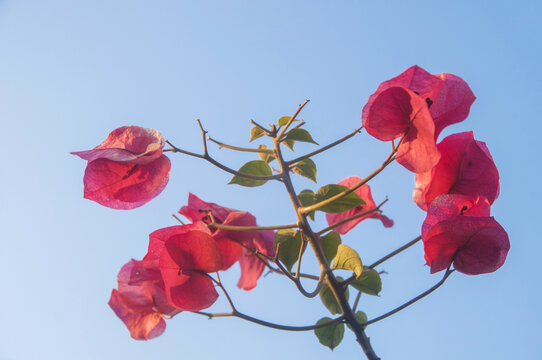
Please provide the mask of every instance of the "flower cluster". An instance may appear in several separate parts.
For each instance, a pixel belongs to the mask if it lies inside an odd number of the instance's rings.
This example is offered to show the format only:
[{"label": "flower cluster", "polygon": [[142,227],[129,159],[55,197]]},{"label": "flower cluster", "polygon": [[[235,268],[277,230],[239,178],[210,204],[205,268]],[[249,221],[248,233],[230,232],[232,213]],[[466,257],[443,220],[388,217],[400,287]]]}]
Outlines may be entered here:
[{"label": "flower cluster", "polygon": [[413,66],[398,76],[382,83],[364,107],[362,115],[363,124],[368,133],[381,140],[388,141],[401,137],[396,154],[397,162],[416,174],[413,201],[423,210],[428,212],[422,231],[426,260],[433,273],[446,269],[453,263],[456,270],[468,274],[480,274],[494,271],[503,265],[510,246],[506,232],[490,215],[490,206],[499,195],[499,174],[485,143],[475,140],[472,131],[450,135],[437,144],[436,140],[444,127],[465,120],[475,97],[466,83],[460,78],[451,74],[432,75],[417,66]]},{"label": "flower cluster", "polygon": [[265,267],[265,259],[257,256],[258,253],[273,256],[273,231],[237,231],[213,229],[213,223],[236,226],[256,226],[256,220],[251,214],[230,209],[211,203],[207,203],[190,193],[188,204],[181,209],[180,213],[186,216],[193,224],[173,226],[157,230],[150,234],[148,252],[141,261],[132,260],[123,267],[118,276],[118,290],[114,289],[109,303],[111,307],[128,328],[134,339],[146,340],[160,335],[165,330],[165,323],[162,315],[172,316],[181,311],[198,311],[210,307],[218,298],[214,279],[208,274],[230,268],[235,262],[239,262],[241,269],[241,277],[237,286],[247,291],[254,288]]},{"label": "flower cluster", "polygon": [[[355,324],[353,309],[348,309],[347,288],[351,286],[367,294],[376,295],[382,289],[378,271],[363,265],[358,252],[341,242],[340,236],[347,233],[365,219],[378,219],[386,229],[394,224],[375,203],[368,182],[394,160],[416,175],[412,201],[427,214],[420,233],[431,274],[447,269],[443,282],[453,269],[471,275],[493,272],[503,265],[510,247],[507,233],[490,214],[490,207],[499,195],[499,174],[487,146],[468,132],[453,134],[436,143],[444,127],[466,120],[475,97],[466,82],[452,74],[431,74],[415,65],[398,76],[382,83],[370,97],[362,112],[362,124],[369,134],[383,141],[393,141],[392,152],[380,167],[365,179],[353,175],[336,184],[326,185],[315,192],[308,189],[296,194],[288,172],[294,172],[316,182],[316,166],[310,157],[351,137],[358,131],[332,144],[289,162],[283,159],[280,149],[281,143],[292,149],[295,141],[315,143],[302,121],[288,131],[303,106],[291,117],[283,117],[268,130],[257,124],[251,131],[251,141],[263,136],[271,136],[276,147],[273,151],[262,144],[256,149],[226,146],[241,151],[258,152],[261,160],[250,161],[235,171],[215,161],[207,152],[205,132],[203,128],[205,155],[199,155],[171,146],[170,150],[163,150],[165,142],[159,131],[133,126],[125,126],[115,130],[99,145],[91,150],[71,153],[87,161],[84,179],[84,197],[114,209],[131,209],[141,206],[159,195],[168,183],[171,165],[163,151],[181,152],[204,159],[235,175],[230,183],[253,187],[277,179],[285,184],[298,216],[296,224],[258,227],[254,216],[248,212],[227,208],[189,194],[188,201],[178,212],[191,223],[159,229],[149,235],[148,251],[142,260],[130,260],[119,271],[117,289],[112,290],[109,305],[126,326],[134,339],[147,340],[161,335],[167,326],[164,319],[185,311],[214,316],[200,311],[212,306],[218,298],[217,286],[223,290],[233,310],[231,314],[262,324],[277,326],[237,312],[217,273],[239,263],[241,274],[236,286],[247,291],[255,287],[266,266],[287,276],[308,298],[318,294],[332,314],[343,312],[344,317],[334,320],[323,318],[314,327],[316,335],[323,344],[333,348],[342,337],[345,322],[349,325]],[[321,276],[302,273],[300,263],[308,242],[313,248],[321,267]],[[313,218],[316,211],[326,212],[328,227],[318,232],[312,230],[306,218]],[[300,280],[301,276],[319,280],[314,293],[306,292]],[[341,282],[332,272],[336,269],[351,270],[355,275],[348,281]],[[272,176],[271,161],[279,162],[280,174]],[[377,262],[374,266],[401,251],[404,247]],[[290,269],[297,261],[297,270],[293,274]],[[354,331],[358,337],[364,326]],[[321,326],[321,321],[334,323]],[[274,241],[279,251],[275,254]]]}]

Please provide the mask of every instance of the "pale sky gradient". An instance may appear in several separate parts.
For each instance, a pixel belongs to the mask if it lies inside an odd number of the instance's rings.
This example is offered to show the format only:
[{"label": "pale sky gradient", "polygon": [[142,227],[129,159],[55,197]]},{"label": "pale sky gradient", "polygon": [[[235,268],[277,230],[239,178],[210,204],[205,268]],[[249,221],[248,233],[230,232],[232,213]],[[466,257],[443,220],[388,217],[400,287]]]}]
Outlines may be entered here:
[{"label": "pale sky gradient", "polygon": [[[160,196],[142,208],[117,212],[82,198],[84,162],[68,152],[90,149],[102,141],[112,129],[126,124],[155,128],[178,146],[199,153],[202,141],[195,119],[200,118],[212,137],[240,146],[248,146],[250,118],[265,124],[292,113],[304,99],[312,100],[301,115],[316,141],[325,145],[361,126],[361,108],[379,83],[416,64],[433,73],[449,72],[464,77],[477,97],[467,121],[445,129],[444,134],[473,130],[477,139],[486,142],[501,174],[501,193],[491,212],[508,232],[512,246],[506,264],[496,273],[474,277],[456,273],[435,293],[406,310],[367,329],[377,354],[385,360],[542,359],[542,321],[540,279],[540,155],[536,140],[542,131],[539,108],[542,97],[542,3],[538,1],[306,1],[132,1],[4,0],[0,2],[0,119],[3,131],[3,164],[0,180],[0,270],[4,277],[0,300],[0,360],[191,359],[295,359],[301,354],[308,359],[362,359],[362,352],[350,332],[333,352],[319,344],[313,333],[285,333],[235,319],[208,319],[185,312],[170,321],[163,336],[148,342],[136,342],[106,304],[120,267],[131,258],[140,259],[146,252],[149,232],[176,224],[171,215],[185,204],[189,192],[224,206],[251,211],[262,225],[292,223],[295,219],[285,192],[279,183],[251,189],[226,184],[230,176],[197,159],[173,154],[170,184]],[[395,163],[371,183],[376,203],[389,196],[383,212],[395,221],[395,227],[385,230],[378,221],[367,220],[343,238],[368,264],[418,235],[424,215],[411,200],[414,175]],[[239,270],[235,265],[223,278],[241,312],[290,325],[307,325],[329,314],[318,299],[304,299],[285,278],[267,275],[251,293],[235,289]],[[417,245],[383,265],[383,290],[380,297],[363,296],[359,307],[373,319],[437,283],[443,274],[430,275],[424,263],[422,245]],[[315,159],[318,167],[318,185],[297,176],[296,190],[335,183],[350,175],[366,176],[387,156],[389,147],[364,133]],[[235,168],[255,157],[209,146],[219,160]],[[211,310],[229,311],[222,297]],[[313,145],[299,145],[296,155],[313,150]],[[321,215],[316,227],[324,226]]]}]

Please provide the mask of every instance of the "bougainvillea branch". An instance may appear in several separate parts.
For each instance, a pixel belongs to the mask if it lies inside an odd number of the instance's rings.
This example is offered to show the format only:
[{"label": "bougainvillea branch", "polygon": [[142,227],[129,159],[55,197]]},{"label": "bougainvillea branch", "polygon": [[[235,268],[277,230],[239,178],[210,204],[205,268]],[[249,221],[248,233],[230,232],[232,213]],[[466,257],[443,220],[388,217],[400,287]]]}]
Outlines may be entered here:
[{"label": "bougainvillea branch", "polygon": [[362,324],[364,326],[370,325],[386,318],[400,311],[413,304],[421,299],[425,297],[440,287],[454,271],[453,269],[447,269],[442,279],[436,284],[429,289],[417,296],[394,309],[382,315],[368,321]]},{"label": "bougainvillea branch", "polygon": [[[147,340],[160,336],[165,330],[166,320],[190,312],[208,317],[234,317],[275,329],[291,331],[313,331],[320,343],[332,349],[342,342],[346,324],[369,360],[379,360],[365,332],[367,326],[399,312],[433,292],[455,271],[470,275],[494,272],[504,264],[510,245],[507,233],[489,212],[500,191],[499,174],[486,144],[475,139],[472,132],[454,134],[437,143],[440,132],[447,126],[465,120],[475,97],[465,81],[452,74],[430,74],[416,65],[394,78],[383,82],[369,98],[362,111],[362,126],[351,133],[320,148],[289,160],[285,159],[282,149],[286,147],[293,151],[297,142],[318,145],[298,116],[309,100],[298,106],[293,115],[281,117],[267,128],[251,119],[250,142],[261,138],[273,141],[271,149],[262,143],[256,147],[233,146],[209,137],[198,118],[203,144],[203,155],[183,150],[164,140],[159,131],[133,126],[124,126],[113,131],[101,144],[90,150],[72,153],[87,161],[84,179],[84,197],[114,209],[131,209],[141,206],[160,194],[168,182],[171,163],[165,153],[179,153],[205,160],[233,176],[229,183],[247,187],[261,186],[271,179],[283,183],[293,208],[291,223],[260,227],[253,214],[205,201],[190,192],[187,204],[178,211],[187,221],[172,215],[181,224],[157,230],[150,234],[147,254],[140,260],[131,260],[120,269],[117,289],[113,289],[109,305],[126,326],[135,340]],[[386,229],[396,222],[383,213],[382,208],[387,199],[376,205],[368,183],[394,162],[415,174],[414,203],[427,213],[419,236],[367,266],[356,250],[345,243],[342,237],[367,219],[378,219]],[[238,288],[248,292],[258,284],[265,269],[280,274],[294,284],[301,295],[311,298],[318,296],[333,318],[323,317],[313,325],[291,326],[266,321],[238,312],[219,275],[237,263],[240,269]],[[389,312],[369,320],[364,312],[357,310],[363,295],[378,295],[382,289],[381,273],[373,269],[422,240],[426,261],[431,273],[446,270],[441,280],[431,288]],[[390,142],[392,150],[378,168],[364,178],[353,175],[335,183],[296,192],[293,177],[299,175],[317,183],[317,169],[313,157],[354,137],[363,128],[377,140]],[[207,139],[224,148],[256,155],[261,159],[249,161],[236,171],[214,159],[208,152]],[[232,312],[201,311],[213,306],[219,297],[218,288],[229,303]],[[323,212],[328,226],[315,232],[312,222]],[[306,290],[300,279],[317,281],[312,291]],[[356,289],[356,296],[351,306],[348,289]],[[304,260],[304,256],[312,256],[318,265]],[[336,270],[348,272],[344,280]],[[268,164],[274,161],[278,164],[279,171]],[[216,279],[208,274],[216,272]]]},{"label": "bougainvillea branch", "polygon": [[368,267],[373,268],[379,265],[394,256],[407,249],[421,240],[422,236],[419,236],[414,239],[397,249],[388,254],[376,261],[370,265]]}]

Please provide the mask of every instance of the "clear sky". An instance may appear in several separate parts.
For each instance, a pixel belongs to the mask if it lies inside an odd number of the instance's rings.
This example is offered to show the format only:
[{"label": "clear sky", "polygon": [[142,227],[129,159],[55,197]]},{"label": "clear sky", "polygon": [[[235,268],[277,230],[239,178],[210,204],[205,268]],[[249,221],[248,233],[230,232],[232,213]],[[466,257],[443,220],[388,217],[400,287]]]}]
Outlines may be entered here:
[{"label": "clear sky", "polygon": [[[281,1],[104,1],[5,1],[0,1],[0,119],[3,131],[3,164],[0,179],[0,270],[3,275],[0,302],[0,359],[188,359],[295,359],[302,352],[308,358],[362,358],[362,353],[350,332],[333,352],[319,344],[313,333],[284,333],[234,319],[209,319],[184,313],[168,322],[165,334],[149,342],[136,342],[106,304],[120,267],[131,258],[140,259],[146,251],[149,232],[176,224],[171,215],[186,203],[188,192],[228,207],[251,211],[262,225],[293,223],[294,216],[280,183],[251,189],[226,184],[230,177],[209,164],[173,154],[171,182],[162,194],[144,207],[129,211],[114,211],[82,198],[85,162],[68,152],[89,149],[101,142],[112,129],[128,124],[155,128],[180,147],[201,152],[200,134],[195,119],[200,118],[211,136],[229,143],[247,146],[251,118],[265,124],[292,113],[304,99],[312,100],[301,115],[316,141],[327,144],[361,126],[361,108],[378,85],[416,63],[433,73],[449,72],[465,78],[477,97],[467,121],[447,128],[444,134],[473,130],[477,139],[486,142],[501,174],[501,195],[492,208],[492,213],[508,232],[512,244],[506,264],[496,273],[474,277],[456,273],[435,293],[406,310],[366,329],[378,355],[385,359],[542,359],[542,312],[540,308],[540,164],[537,140],[542,130],[539,111],[542,97],[542,4],[538,1]],[[385,230],[378,221],[367,220],[343,238],[369,263],[418,235],[425,214],[411,201],[413,175],[395,163],[371,183],[376,202],[389,197],[384,213],[395,220],[395,227]],[[311,324],[328,313],[318,299],[305,299],[294,290],[292,284],[276,275],[267,275],[251,293],[234,288],[240,271],[234,266],[223,278],[240,310],[263,319],[294,325]],[[417,245],[383,265],[383,290],[380,297],[363,296],[360,306],[372,319],[439,282],[442,274],[431,275],[424,264],[422,244]],[[386,157],[389,147],[364,133],[316,158],[319,184],[335,183],[350,175],[366,176]],[[213,156],[235,168],[254,157],[210,146]],[[296,178],[296,189],[318,188],[307,180]],[[211,310],[229,311],[222,298]],[[313,149],[311,145],[298,146],[300,154]]]}]

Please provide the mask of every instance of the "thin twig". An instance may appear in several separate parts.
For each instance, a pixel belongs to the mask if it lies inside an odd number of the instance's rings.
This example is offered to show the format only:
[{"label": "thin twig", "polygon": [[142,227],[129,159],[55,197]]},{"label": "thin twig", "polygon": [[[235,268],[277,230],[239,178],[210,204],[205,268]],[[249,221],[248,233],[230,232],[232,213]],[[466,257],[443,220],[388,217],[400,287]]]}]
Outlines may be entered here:
[{"label": "thin twig", "polygon": [[173,216],[177,221],[183,225],[185,225],[185,223],[178,217],[174,214],[172,214],[172,218]]},{"label": "thin twig", "polygon": [[271,136],[272,134],[272,132],[271,131],[267,129],[263,126],[259,124],[255,121],[254,120],[250,120],[251,123],[262,130],[263,131],[268,135]]},{"label": "thin twig", "polygon": [[235,231],[258,231],[273,230],[286,229],[290,229],[299,228],[298,224],[277,225],[275,226],[248,226],[226,225],[214,222],[212,222],[207,226],[212,227],[219,229]]},{"label": "thin twig", "polygon": [[309,101],[309,99],[307,99],[303,104],[299,105],[299,106],[295,112],[289,120],[276,138],[281,139],[284,135],[291,124],[295,119],[299,113],[303,108]]},{"label": "thin twig", "polygon": [[294,159],[286,162],[289,165],[296,163],[304,159],[309,158],[320,153],[329,149],[347,140],[352,137],[358,133],[360,133],[363,126],[362,126],[351,133],[340,139],[334,142],[314,151]]},{"label": "thin twig", "polygon": [[367,211],[350,217],[340,221],[327,227],[323,229],[316,233],[319,235],[319,236],[335,228],[351,221],[368,215],[375,212],[380,212],[380,208],[388,201],[387,197],[385,200],[376,207],[372,209]]},{"label": "thin twig", "polygon": [[169,151],[182,153],[191,156],[203,159],[209,162],[219,168],[231,174],[245,178],[256,180],[262,180],[266,181],[271,180],[280,180],[283,176],[280,174],[268,176],[257,176],[241,173],[226,166],[217,161],[208,154],[202,155],[190,152],[179,148],[175,146],[168,141],[165,142],[172,148],[163,151]]},{"label": "thin twig", "polygon": [[225,148],[238,151],[245,152],[252,152],[269,154],[273,154],[275,152],[274,151],[270,149],[262,148],[260,149],[239,147],[226,144],[209,137],[208,140],[209,140],[215,143],[221,148]]},{"label": "thin twig", "polygon": [[417,237],[406,244],[386,255],[369,266],[371,268],[373,268],[379,265],[387,260],[405,250],[415,244],[420,240],[421,240],[421,236]]},{"label": "thin twig", "polygon": [[389,165],[394,159],[396,149],[393,149],[381,166],[374,171],[368,176],[362,180],[346,190],[336,195],[317,203],[310,206],[304,207],[299,208],[298,211],[302,214],[307,214],[331,203],[353,192],[365,184],[377,175]]},{"label": "thin twig", "polygon": [[442,285],[446,280],[454,271],[448,268],[445,273],[442,279],[435,285],[426,291],[407,302],[400,306],[380,316],[370,320],[360,325],[366,326],[374,323],[384,319],[396,313],[413,304],[424,297],[428,295],[434,291]]}]

